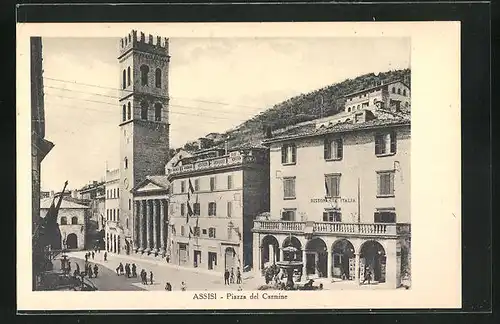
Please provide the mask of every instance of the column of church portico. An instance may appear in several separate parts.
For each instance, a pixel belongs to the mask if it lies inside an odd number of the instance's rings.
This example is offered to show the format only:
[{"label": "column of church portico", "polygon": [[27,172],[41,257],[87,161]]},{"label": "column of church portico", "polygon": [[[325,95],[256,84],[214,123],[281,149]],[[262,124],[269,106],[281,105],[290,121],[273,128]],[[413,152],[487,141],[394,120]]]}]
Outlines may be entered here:
[{"label": "column of church portico", "polygon": [[133,230],[133,241],[134,239],[133,245],[134,251],[137,253],[140,248],[140,236],[139,232],[140,218],[140,201],[135,201],[134,204],[134,209]]},{"label": "column of church portico", "polygon": [[160,225],[159,223],[160,231],[160,243],[161,249],[160,251],[163,255],[166,251],[166,247],[165,240],[166,242],[165,233],[165,225],[166,227],[165,220],[165,200],[161,198],[159,207],[160,209]]},{"label": "column of church portico", "polygon": [[159,215],[158,214],[159,203],[157,199],[153,200],[152,201],[152,209],[153,213],[152,218],[153,225],[152,229],[153,239],[153,253],[156,255],[158,252],[158,231],[159,233],[158,223],[157,219]]},{"label": "column of church portico", "polygon": [[152,201],[150,200],[146,200],[146,248],[145,252],[150,253],[151,251],[151,225],[151,221],[152,213],[151,209],[152,205]]},{"label": "column of church portico", "polygon": [[139,212],[139,250],[142,254],[143,253],[145,249],[145,237],[144,233],[145,229],[144,227],[145,219],[144,215],[145,211],[145,201],[140,199],[139,204],[140,205]]}]

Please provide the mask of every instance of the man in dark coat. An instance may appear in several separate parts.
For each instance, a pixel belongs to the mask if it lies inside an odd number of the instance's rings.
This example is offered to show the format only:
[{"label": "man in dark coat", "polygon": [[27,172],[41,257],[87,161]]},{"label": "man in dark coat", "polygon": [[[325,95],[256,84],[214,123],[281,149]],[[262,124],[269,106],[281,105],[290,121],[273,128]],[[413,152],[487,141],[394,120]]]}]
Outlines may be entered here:
[{"label": "man in dark coat", "polygon": [[228,269],[225,269],[224,276],[224,282],[225,286],[226,284],[228,285],[230,284],[229,280],[230,274]]}]

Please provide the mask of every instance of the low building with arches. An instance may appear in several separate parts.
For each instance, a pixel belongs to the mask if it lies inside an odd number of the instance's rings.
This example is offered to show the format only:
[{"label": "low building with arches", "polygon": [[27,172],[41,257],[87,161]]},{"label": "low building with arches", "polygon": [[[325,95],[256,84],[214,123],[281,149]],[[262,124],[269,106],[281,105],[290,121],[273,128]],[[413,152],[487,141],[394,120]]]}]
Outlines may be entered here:
[{"label": "low building with arches", "polygon": [[[370,283],[395,288],[401,286],[402,280],[410,277],[411,244],[410,199],[410,115],[401,112],[381,109],[365,113],[361,111],[350,112],[351,117],[340,122],[332,115],[331,122],[324,118],[316,125],[308,123],[300,129],[284,130],[263,141],[270,149],[270,213],[264,217],[257,217],[254,223],[254,272],[262,274],[262,269],[277,261],[290,260],[303,262],[301,278],[325,278],[329,280],[346,280],[358,284],[366,284],[370,273]],[[355,118],[361,113],[363,118]]]},{"label": "low building with arches", "polygon": [[[81,250],[85,249],[87,229],[87,222],[90,215],[90,210],[89,206],[77,203],[64,198],[63,199],[58,214],[57,220],[61,234],[61,247],[70,250]],[[53,197],[41,199],[40,203],[41,207],[40,211],[42,217],[45,217],[53,201]]]}]

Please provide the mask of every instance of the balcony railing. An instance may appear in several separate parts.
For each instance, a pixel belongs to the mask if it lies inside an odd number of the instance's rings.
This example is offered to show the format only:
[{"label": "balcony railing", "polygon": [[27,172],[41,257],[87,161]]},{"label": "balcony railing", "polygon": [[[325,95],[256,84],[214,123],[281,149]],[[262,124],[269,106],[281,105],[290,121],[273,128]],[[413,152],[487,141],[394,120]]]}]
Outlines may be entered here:
[{"label": "balcony railing", "polygon": [[175,167],[169,170],[169,174],[175,174],[200,170],[236,165],[240,164],[253,163],[256,161],[254,156],[240,156],[232,156],[219,157],[208,160],[201,161],[193,163]]},{"label": "balcony railing", "polygon": [[[351,223],[329,222],[312,222],[312,232],[320,234],[348,234],[371,235],[392,235],[409,234],[411,230],[410,224],[366,223]],[[253,230],[256,232],[270,232],[274,231],[279,232],[304,232],[306,226],[306,222],[283,221],[265,220],[255,220]]]}]

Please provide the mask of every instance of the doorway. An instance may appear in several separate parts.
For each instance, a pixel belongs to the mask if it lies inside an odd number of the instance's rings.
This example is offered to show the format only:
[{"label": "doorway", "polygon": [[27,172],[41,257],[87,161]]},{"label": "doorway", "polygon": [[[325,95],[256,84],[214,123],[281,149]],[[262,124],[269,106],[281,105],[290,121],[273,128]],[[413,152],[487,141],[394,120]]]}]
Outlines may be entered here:
[{"label": "doorway", "polygon": [[213,252],[208,252],[208,269],[211,270],[215,269],[217,265],[217,254]]},{"label": "doorway", "polygon": [[67,249],[77,249],[78,247],[78,239],[76,234],[72,233],[67,236],[66,241]]},{"label": "doorway", "polygon": [[201,262],[201,251],[197,250],[194,250],[194,256],[193,263],[194,261],[193,265],[196,269],[197,268]]}]

